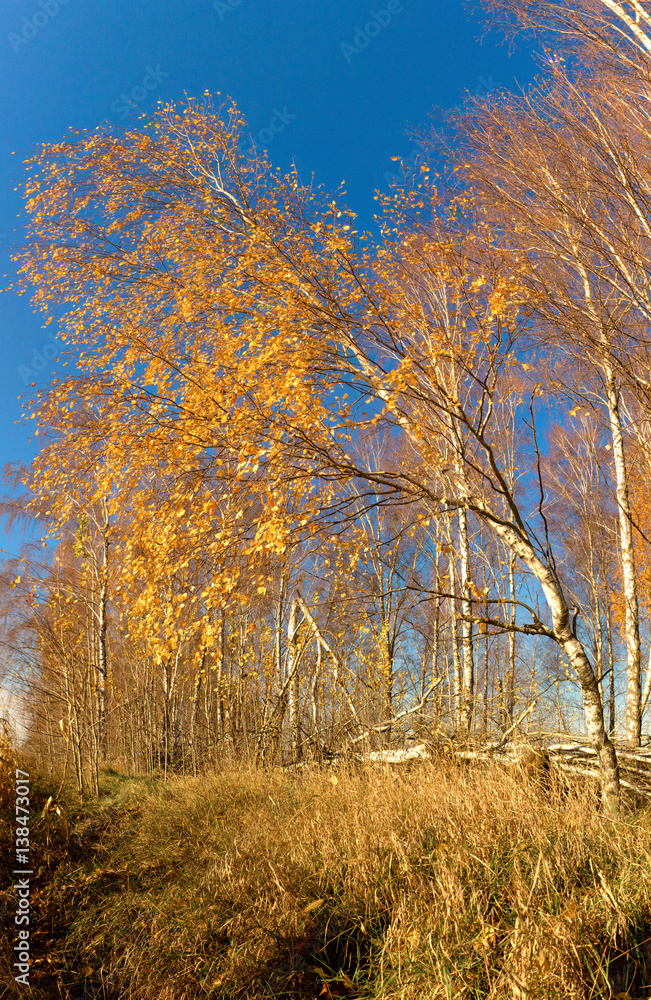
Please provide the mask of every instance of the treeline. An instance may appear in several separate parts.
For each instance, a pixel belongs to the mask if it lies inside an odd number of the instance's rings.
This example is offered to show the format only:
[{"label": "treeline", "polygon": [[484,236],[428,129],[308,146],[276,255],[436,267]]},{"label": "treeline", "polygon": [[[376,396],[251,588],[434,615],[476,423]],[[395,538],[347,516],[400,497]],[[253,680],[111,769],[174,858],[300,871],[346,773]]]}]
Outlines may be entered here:
[{"label": "treeline", "polygon": [[44,147],[29,161],[25,201],[32,225],[21,263],[23,286],[57,325],[75,371],[38,390],[27,406],[43,445],[31,468],[15,472],[21,495],[7,502],[12,514],[43,526],[46,561],[6,567],[6,642],[32,695],[33,726],[49,756],[75,761],[79,785],[96,786],[98,761],[117,757],[136,770],[159,765],[193,771],[222,752],[281,760],[420,733],[507,732],[524,710],[562,730],[580,697],[585,727],[600,760],[604,801],[616,809],[620,784],[612,735],[619,725],[629,746],[639,747],[651,673],[642,666],[649,639],[649,446],[651,270],[651,14],[642,2],[497,0],[491,5],[509,26],[539,36],[545,73],[529,92],[473,97],[443,132],[420,137],[424,157],[411,186],[380,197],[379,235],[358,231],[351,210],[243,148],[244,123],[233,105],[214,112],[208,100],[160,110],[144,128],[121,135],[99,133]]},{"label": "treeline", "polygon": [[[546,649],[516,643],[513,636],[485,629],[472,635],[472,715],[469,725],[462,720],[464,642],[460,625],[458,517],[454,511],[425,525],[414,516],[414,508],[367,507],[328,537],[319,534],[266,563],[266,585],[247,590],[245,576],[226,603],[215,609],[202,635],[185,634],[167,653],[154,653],[133,612],[137,594],[121,588],[121,560],[130,523],[106,524],[86,512],[69,524],[69,537],[54,546],[51,557],[39,563],[35,552],[6,568],[2,583],[6,664],[22,684],[30,711],[30,742],[57,771],[67,760],[80,788],[95,789],[103,759],[139,774],[163,770],[193,774],[220,759],[238,757],[267,763],[320,757],[352,746],[360,750],[404,741],[406,734],[429,740],[460,727],[487,734],[507,727],[538,692],[539,679],[545,671],[563,684],[566,673]],[[470,538],[472,579],[484,602],[504,600],[525,582],[509,576],[509,561],[479,528]],[[533,718],[566,727],[567,699],[560,700],[554,695],[543,700]],[[168,600],[176,605],[206,582],[194,571],[172,579]],[[184,622],[193,627],[192,604]]]}]

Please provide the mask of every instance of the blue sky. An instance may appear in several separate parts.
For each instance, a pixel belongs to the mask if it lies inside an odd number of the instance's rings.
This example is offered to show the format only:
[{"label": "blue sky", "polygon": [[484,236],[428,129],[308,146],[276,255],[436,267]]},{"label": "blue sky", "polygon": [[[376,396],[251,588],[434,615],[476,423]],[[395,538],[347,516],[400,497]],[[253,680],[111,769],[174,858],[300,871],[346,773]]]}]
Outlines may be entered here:
[{"label": "blue sky", "polygon": [[[446,108],[459,104],[467,94],[502,86],[512,90],[531,81],[535,68],[526,48],[510,56],[496,35],[481,40],[481,21],[467,18],[461,0],[284,0],[102,0],[5,0],[0,11],[0,92],[4,95],[0,148],[0,274],[13,275],[8,250],[23,240],[24,213],[16,187],[23,179],[22,161],[38,143],[58,141],[72,129],[93,129],[108,118],[116,130],[135,125],[137,113],[154,109],[157,101],[183,101],[184,95],[200,97],[205,91],[233,98],[247,119],[253,139],[267,149],[273,164],[285,168],[294,160],[301,175],[332,189],[346,181],[346,199],[366,228],[373,222],[375,188],[387,189],[387,173],[397,171],[392,155],[407,160],[416,151],[406,132],[426,124],[433,107]],[[51,327],[45,332],[26,299],[9,292],[0,297],[0,328],[3,362],[0,372],[0,465],[31,458],[30,427],[14,423],[22,416],[18,399],[27,380],[46,381],[53,373]],[[0,544],[14,550],[18,543],[9,537]]]}]

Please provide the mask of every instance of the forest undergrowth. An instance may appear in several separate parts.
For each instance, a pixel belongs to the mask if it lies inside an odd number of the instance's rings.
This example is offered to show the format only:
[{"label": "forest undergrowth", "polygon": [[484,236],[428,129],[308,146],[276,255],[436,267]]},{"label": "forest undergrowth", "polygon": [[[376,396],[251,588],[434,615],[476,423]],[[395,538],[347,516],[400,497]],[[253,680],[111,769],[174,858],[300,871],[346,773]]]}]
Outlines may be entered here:
[{"label": "forest undergrowth", "polygon": [[[408,770],[264,771],[239,767],[196,778],[142,779],[103,769],[100,797],[80,804],[71,788],[60,791],[57,810],[45,804],[58,790],[56,782],[33,778],[31,836],[33,859],[30,990],[14,982],[11,968],[16,898],[9,887],[0,898],[4,928],[0,997],[193,1000],[197,998],[334,997],[367,998],[535,998],[634,998],[651,996],[651,814],[626,811],[615,821],[599,814],[596,789],[569,786],[518,769],[470,768],[443,759]],[[12,831],[9,822],[13,781],[7,765],[2,785],[3,886],[11,885]]]}]

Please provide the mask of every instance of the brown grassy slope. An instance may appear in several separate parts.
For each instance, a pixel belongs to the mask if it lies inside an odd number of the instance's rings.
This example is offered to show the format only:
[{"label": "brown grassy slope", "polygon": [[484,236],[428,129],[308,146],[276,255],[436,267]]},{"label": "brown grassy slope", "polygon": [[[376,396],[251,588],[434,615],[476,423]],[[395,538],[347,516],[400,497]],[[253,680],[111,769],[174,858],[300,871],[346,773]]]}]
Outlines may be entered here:
[{"label": "brown grassy slope", "polygon": [[39,901],[43,952],[33,970],[34,995],[129,997],[133,1000],[292,996],[395,998],[588,998],[624,993],[628,975],[631,997],[651,996],[643,985],[647,929],[651,924],[651,816],[633,814],[613,823],[600,818],[591,792],[560,796],[522,774],[483,769],[469,770],[443,763],[400,774],[377,771],[347,775],[266,773],[240,770],[197,779],[177,779],[150,785],[108,774],[104,779],[105,795],[67,846],[62,865],[44,886]]}]

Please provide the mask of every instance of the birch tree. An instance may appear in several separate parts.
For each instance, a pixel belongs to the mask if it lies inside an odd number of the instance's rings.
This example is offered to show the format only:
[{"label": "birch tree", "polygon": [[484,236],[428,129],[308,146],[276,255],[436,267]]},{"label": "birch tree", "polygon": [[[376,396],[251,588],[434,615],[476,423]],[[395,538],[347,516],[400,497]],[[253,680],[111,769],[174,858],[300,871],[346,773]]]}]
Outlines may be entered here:
[{"label": "birch tree", "polygon": [[625,637],[627,649],[627,738],[632,746],[640,746],[641,656],[639,606],[627,450],[633,428],[625,426],[625,394],[648,380],[649,341],[645,331],[650,309],[648,290],[651,233],[647,194],[650,189],[647,103],[630,104],[632,83],[621,92],[602,65],[595,64],[595,80],[574,82],[560,63],[552,62],[547,82],[520,98],[477,106],[460,121],[460,166],[495,225],[499,225],[516,257],[529,262],[525,282],[538,319],[539,368],[548,384],[572,402],[592,406],[598,416],[605,412],[610,434],[619,526],[619,551],[626,606]]},{"label": "birch tree", "polygon": [[[226,121],[193,103],[183,112],[163,110],[147,130],[115,139],[97,135],[41,152],[33,163],[40,171],[28,184],[35,233],[23,257],[25,279],[37,284],[36,305],[73,302],[65,318],[66,335],[79,351],[83,379],[55,386],[34,411],[42,422],[55,410],[70,435],[71,414],[91,400],[101,411],[109,435],[115,511],[128,500],[160,568],[156,588],[175,570],[180,578],[200,550],[212,565],[212,581],[199,595],[185,589],[168,602],[174,626],[151,651],[172,657],[181,640],[212,647],[211,610],[224,604],[245,571],[250,590],[266,586],[259,556],[283,552],[288,544],[346,509],[350,481],[369,484],[388,502],[412,503],[423,521],[448,509],[480,520],[536,579],[550,611],[547,625],[531,607],[528,620],[512,624],[477,612],[484,602],[468,593],[468,566],[463,571],[462,617],[467,637],[475,622],[547,637],[563,648],[582,686],[586,726],[602,768],[604,801],[616,809],[619,787],[616,755],[604,727],[599,686],[587,652],[576,634],[551,545],[522,512],[493,439],[501,406],[521,404],[528,306],[519,266],[497,243],[495,228],[462,204],[445,206],[429,189],[406,194],[388,214],[381,241],[360,243],[346,206],[320,201],[291,174],[282,180],[263,162],[241,160],[236,115]],[[405,440],[403,456],[389,468],[370,467],[358,445],[373,427]],[[156,484],[150,487],[152,460],[160,465]],[[223,481],[227,503],[214,495]],[[235,550],[246,558],[240,564],[228,556]]]},{"label": "birch tree", "polygon": [[490,27],[501,26],[510,35],[521,32],[538,39],[551,35],[561,39],[564,45],[589,64],[596,54],[613,69],[638,71],[651,55],[651,8],[647,0],[480,0],[472,6],[480,6],[491,13]]}]

